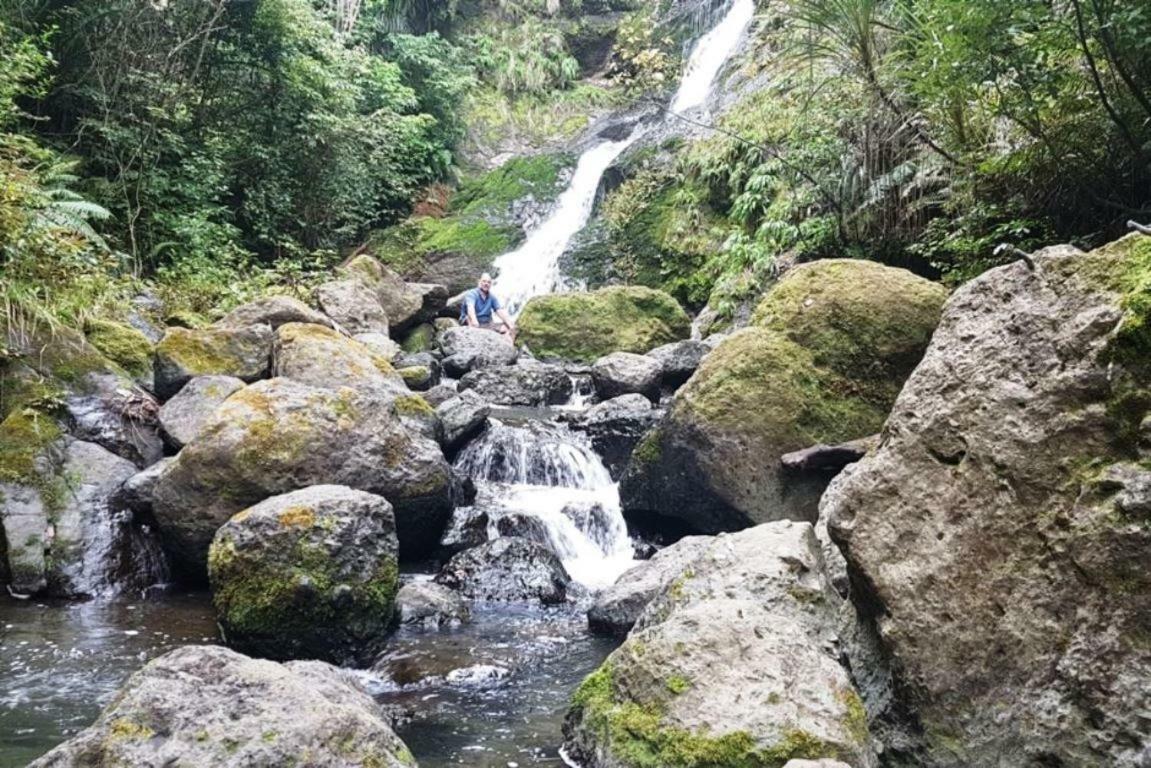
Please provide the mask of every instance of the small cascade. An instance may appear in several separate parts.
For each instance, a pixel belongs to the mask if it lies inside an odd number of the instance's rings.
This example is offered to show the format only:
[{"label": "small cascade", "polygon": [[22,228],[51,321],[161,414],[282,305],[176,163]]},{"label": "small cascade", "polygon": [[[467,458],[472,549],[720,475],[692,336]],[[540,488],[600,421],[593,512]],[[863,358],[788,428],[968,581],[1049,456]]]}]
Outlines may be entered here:
[{"label": "small cascade", "polygon": [[489,536],[518,535],[545,544],[560,557],[572,578],[591,589],[608,586],[625,570],[634,564],[632,547],[620,509],[617,486],[612,482],[609,472],[582,435],[573,434],[565,426],[537,421],[513,426],[493,419],[487,430],[458,455],[455,468],[475,481],[478,493],[477,502],[489,516]]},{"label": "small cascade", "polygon": [[[599,142],[581,155],[568,189],[561,195],[552,214],[530,233],[519,249],[502,255],[494,261],[497,277],[492,288],[513,316],[518,314],[531,297],[555,291],[561,285],[560,260],[573,237],[582,230],[590,219],[603,175],[615,160],[648,130],[647,126],[638,124],[624,140]],[[754,16],[756,0],[733,0],[722,19],[693,46],[680,86],[672,100],[670,110],[675,115],[703,106],[711,94],[720,71],[737,49]]]}]

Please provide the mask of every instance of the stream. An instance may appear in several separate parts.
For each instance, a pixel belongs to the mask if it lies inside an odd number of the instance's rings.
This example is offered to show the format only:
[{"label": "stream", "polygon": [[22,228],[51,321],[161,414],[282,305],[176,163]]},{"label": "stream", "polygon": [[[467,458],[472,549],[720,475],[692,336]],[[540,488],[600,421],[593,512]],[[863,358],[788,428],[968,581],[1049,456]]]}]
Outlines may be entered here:
[{"label": "stream", "polygon": [[[456,467],[477,483],[477,502],[488,515],[489,537],[511,529],[551,547],[580,587],[578,599],[554,609],[508,604],[476,604],[472,622],[453,629],[400,628],[373,667],[356,673],[375,698],[396,714],[397,730],[422,766],[562,766],[560,727],[573,689],[618,643],[587,634],[585,611],[593,591],[609,585],[635,562],[620,509],[617,487],[585,439],[553,420],[555,412],[541,412],[494,413],[489,427],[456,458]],[[152,658],[180,645],[219,641],[209,594],[154,590],[145,599],[128,596],[82,603],[51,603],[0,598],[0,768],[22,766],[90,724],[130,674]],[[550,216],[531,233],[521,248],[497,258],[495,291],[514,314],[533,296],[563,288],[559,260],[573,237],[588,224],[605,170],[651,127],[640,123],[622,140],[596,142],[581,156],[571,183]],[[720,71],[740,44],[754,14],[754,0],[732,0],[711,18],[716,24],[695,43],[670,110],[673,115],[706,108]],[[430,578],[426,573],[404,573],[404,579]],[[579,398],[568,409],[587,407]]]}]

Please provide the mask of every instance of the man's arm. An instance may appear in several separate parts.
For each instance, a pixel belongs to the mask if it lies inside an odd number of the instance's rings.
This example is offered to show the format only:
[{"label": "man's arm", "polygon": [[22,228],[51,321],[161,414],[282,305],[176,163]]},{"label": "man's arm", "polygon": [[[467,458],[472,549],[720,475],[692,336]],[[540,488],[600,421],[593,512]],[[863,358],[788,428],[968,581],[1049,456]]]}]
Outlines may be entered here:
[{"label": "man's arm", "polygon": [[511,317],[507,313],[504,309],[500,308],[495,310],[495,315],[502,320],[507,328],[510,335],[514,336],[516,332],[515,324]]},{"label": "man's arm", "polygon": [[467,324],[471,327],[479,327],[479,323],[475,309],[475,302],[470,297],[466,299],[467,315]]}]

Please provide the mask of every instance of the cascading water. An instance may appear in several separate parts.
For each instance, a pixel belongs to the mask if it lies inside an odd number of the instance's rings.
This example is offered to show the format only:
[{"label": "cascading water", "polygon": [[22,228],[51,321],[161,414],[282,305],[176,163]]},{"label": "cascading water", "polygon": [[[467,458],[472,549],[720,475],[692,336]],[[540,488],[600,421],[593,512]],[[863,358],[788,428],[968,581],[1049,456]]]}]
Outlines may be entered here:
[{"label": "cascading water", "polygon": [[478,501],[489,515],[489,536],[511,533],[537,539],[558,554],[573,579],[593,589],[610,585],[622,572],[634,564],[632,548],[619,506],[618,491],[606,468],[582,436],[571,433],[565,426],[536,421],[515,427],[496,420],[456,458],[456,468],[477,483]]},{"label": "cascading water", "polygon": [[[511,314],[516,316],[531,297],[554,291],[561,282],[560,259],[573,237],[585,227],[592,214],[597,193],[604,174],[613,162],[645,133],[648,128],[638,124],[626,139],[596,143],[581,156],[568,189],[561,195],[553,212],[544,222],[530,233],[521,247],[497,258],[494,263],[497,274],[493,288]],[[719,72],[739,45],[754,16],[755,0],[733,0],[720,22],[696,43],[689,58],[685,73],[671,103],[670,111],[674,116],[706,104]]]}]

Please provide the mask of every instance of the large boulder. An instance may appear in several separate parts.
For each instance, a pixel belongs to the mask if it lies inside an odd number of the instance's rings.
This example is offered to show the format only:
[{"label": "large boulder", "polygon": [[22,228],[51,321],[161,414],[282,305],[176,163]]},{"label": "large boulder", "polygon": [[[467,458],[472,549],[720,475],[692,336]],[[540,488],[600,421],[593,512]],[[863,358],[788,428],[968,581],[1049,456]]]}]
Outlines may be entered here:
[{"label": "large boulder", "polygon": [[662,364],[657,360],[646,356],[625,352],[616,352],[594,361],[591,371],[592,381],[596,392],[602,401],[628,394],[641,394],[653,402],[658,402],[662,380]]},{"label": "large boulder", "polygon": [[[789,272],[764,298],[757,316],[762,324],[739,330],[719,344],[679,392],[664,419],[638,444],[620,487],[625,514],[672,516],[699,533],[732,530],[775,519],[815,520],[818,500],[828,478],[785,475],[778,463],[782,455],[820,443],[835,444],[863,437],[879,431],[901,384],[928,343],[945,299],[945,289],[909,273],[862,261],[831,261],[808,264]],[[858,326],[845,324],[842,318],[864,317]]]},{"label": "large boulder", "polygon": [[157,395],[163,399],[171,398],[192,378],[205,375],[228,375],[250,382],[266,377],[269,371],[273,335],[270,325],[254,325],[241,327],[217,327],[201,329],[170,328],[155,349],[155,387]]},{"label": "large boulder", "polygon": [[217,327],[240,328],[258,325],[268,325],[274,330],[287,323],[304,323],[315,324],[331,327],[333,322],[323,314],[309,307],[298,299],[282,295],[262,297],[237,307],[216,323]]},{"label": "large boulder", "polygon": [[659,551],[649,559],[624,572],[613,585],[596,595],[594,602],[587,612],[588,625],[591,632],[622,637],[628,634],[649,603],[670,586],[713,542],[712,537],[698,536],[689,536]]},{"label": "large boulder", "polygon": [[150,389],[153,385],[152,374],[152,361],[154,344],[145,334],[129,325],[107,320],[93,318],[86,321],[84,325],[84,334],[88,341],[106,357],[129,373],[135,380]]},{"label": "large boulder", "polygon": [[877,765],[870,742],[867,715],[847,669],[841,664],[833,601],[838,600],[823,572],[819,545],[810,524],[781,521],[716,538],[648,605],[625,642],[577,689],[564,728],[567,752],[582,765],[617,768],[665,766],[781,766],[790,759],[836,758],[855,768]]},{"label": "large boulder", "polygon": [[389,361],[366,346],[331,329],[319,325],[290,323],[282,326],[276,331],[273,352],[273,374],[313,386],[333,389],[348,387],[361,391],[399,394],[407,391],[404,382]]},{"label": "large boulder", "polygon": [[1033,268],[1021,262],[989,271],[961,288],[949,302],[930,348],[896,402],[878,448],[843,472],[828,490],[821,510],[846,555],[854,598],[872,614],[900,675],[900,703],[918,715],[923,763],[935,766],[1009,765],[1144,766],[1151,751],[1147,714],[1151,708],[1151,570],[1147,563],[1151,546],[1151,476],[1141,432],[1151,401],[1148,277],[1151,272],[1151,238],[1133,236],[1087,254],[1062,246],[1033,255]]},{"label": "large boulder", "polygon": [[195,574],[204,572],[208,547],[217,529],[236,513],[271,496],[317,484],[339,484],[384,496],[394,506],[401,548],[415,556],[435,545],[451,510],[451,471],[435,441],[405,423],[405,411],[419,407],[434,415],[427,403],[413,403],[419,398],[384,398],[346,388],[338,390],[323,389],[280,378],[256,383],[236,393],[217,409],[196,440],[185,448],[157,481],[153,496],[155,513],[168,550]]},{"label": "large boulder", "polygon": [[449,375],[459,377],[474,369],[492,366],[509,365],[517,361],[518,352],[507,336],[485,329],[462,326],[450,328],[439,336],[438,342],[444,356],[443,366]]},{"label": "large boulder", "polygon": [[383,497],[341,486],[319,485],[270,498],[237,514],[217,531],[209,552],[209,575],[222,634],[229,645],[241,651],[275,659],[316,658],[337,662],[367,662],[380,646],[390,623],[398,578],[398,544],[392,507]]},{"label": "large boulder", "polygon": [[455,451],[486,425],[491,406],[470,390],[466,390],[457,396],[440,404],[435,408],[441,424],[441,443],[447,451]]},{"label": "large boulder", "polygon": [[159,404],[152,395],[126,381],[118,372],[106,371],[87,375],[82,388],[67,387],[64,403],[68,418],[69,432],[78,439],[94,443],[144,468],[160,459],[165,451],[158,415]]},{"label": "large boulder", "polygon": [[362,254],[353,258],[342,267],[341,271],[349,277],[360,281],[373,291],[387,318],[393,333],[401,332],[430,319],[436,315],[449,295],[445,286],[430,284],[408,284],[398,275],[370,256]]},{"label": "large boulder", "polygon": [[354,279],[346,279],[326,282],[316,288],[316,299],[321,308],[338,326],[351,335],[374,333],[387,336],[389,332],[388,318],[374,291],[368,288],[362,281]]},{"label": "large boulder", "polygon": [[677,388],[687,381],[699,366],[705,356],[711,351],[712,347],[704,342],[697,340],[684,340],[662,345],[647,352],[646,355],[660,362],[662,368],[664,385]]},{"label": "large boulder", "polygon": [[470,598],[483,601],[538,601],[544,604],[557,604],[565,601],[570,577],[557,556],[542,544],[515,537],[502,537],[455,555],[443,568],[436,578],[436,583],[449,587]]},{"label": "large boulder", "polygon": [[566,359],[590,362],[618,350],[640,354],[660,345],[687,338],[690,333],[690,320],[680,305],[670,296],[662,291],[636,286],[627,287],[615,286],[592,292],[559,293],[535,297],[528,302],[518,320],[519,338],[537,357]]},{"label": "large boulder", "polygon": [[495,405],[532,407],[565,403],[570,396],[573,388],[571,377],[560,367],[526,360],[515,365],[475,369],[460,379],[458,386],[460,392],[472,390],[482,399]]},{"label": "large boulder", "polygon": [[196,437],[217,407],[233,394],[245,386],[244,382],[237,378],[229,376],[200,376],[189,381],[178,393],[162,406],[159,412],[159,419],[166,441],[177,451]]},{"label": "large boulder", "polygon": [[572,428],[585,432],[590,439],[593,447],[601,457],[615,481],[620,478],[635,447],[646,432],[658,420],[658,414],[650,400],[641,394],[627,394],[598,403],[580,417],[572,421]]},{"label": "large boulder", "polygon": [[411,754],[382,717],[380,708],[349,674],[322,662],[309,661],[284,664],[250,658],[218,646],[184,646],[155,659],[130,678],[94,724],[31,764],[36,768],[113,768],[117,766],[212,766],[216,768],[265,768],[301,764],[323,768],[351,768],[356,767],[407,768],[416,765]]}]

